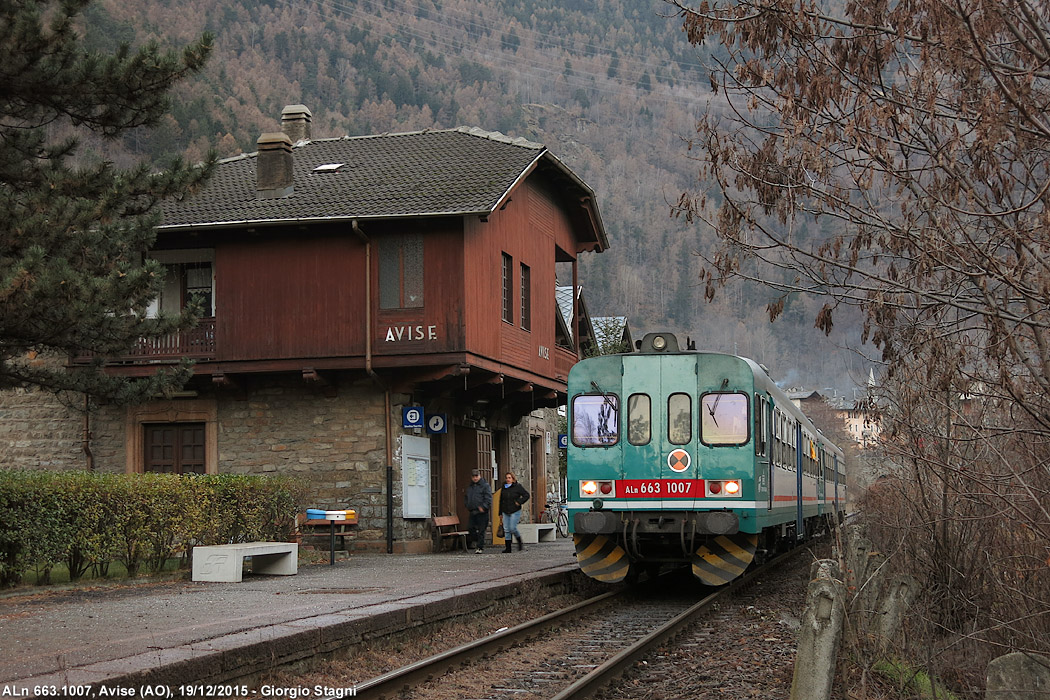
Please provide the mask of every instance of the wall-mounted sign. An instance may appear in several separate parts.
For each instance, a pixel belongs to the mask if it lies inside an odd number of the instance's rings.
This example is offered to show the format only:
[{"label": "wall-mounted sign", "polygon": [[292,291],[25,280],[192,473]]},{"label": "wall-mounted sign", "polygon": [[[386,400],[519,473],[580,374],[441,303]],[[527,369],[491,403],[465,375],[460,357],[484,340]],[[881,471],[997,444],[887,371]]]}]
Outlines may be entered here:
[{"label": "wall-mounted sign", "polygon": [[435,414],[427,416],[427,429],[429,433],[436,434],[442,434],[447,432],[447,420],[445,414]]},{"label": "wall-mounted sign", "polygon": [[431,515],[430,484],[431,456],[430,439],[406,435],[402,439],[402,501],[404,518],[426,518]]},{"label": "wall-mounted sign", "polygon": [[424,411],[422,407],[414,406],[409,406],[402,409],[403,418],[402,425],[403,428],[422,428],[424,424]]},{"label": "wall-mounted sign", "polygon": [[539,345],[538,348],[538,357],[546,360],[550,360],[550,350],[548,346]]},{"label": "wall-mounted sign", "polygon": [[567,449],[568,445],[568,434],[558,434],[558,447],[561,449]]},{"label": "wall-mounted sign", "polygon": [[385,342],[436,340],[437,338],[436,325],[406,325],[402,326],[388,326],[385,336]]}]

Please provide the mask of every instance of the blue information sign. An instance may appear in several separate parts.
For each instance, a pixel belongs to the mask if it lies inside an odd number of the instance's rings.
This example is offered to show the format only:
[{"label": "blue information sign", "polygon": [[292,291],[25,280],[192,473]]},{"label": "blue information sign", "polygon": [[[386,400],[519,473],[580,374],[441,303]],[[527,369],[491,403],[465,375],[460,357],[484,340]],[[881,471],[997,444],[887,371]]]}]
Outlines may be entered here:
[{"label": "blue information sign", "polygon": [[568,443],[568,438],[567,434],[558,434],[558,447],[561,449],[567,449]]},{"label": "blue information sign", "polygon": [[403,417],[402,428],[422,428],[424,424],[424,411],[422,407],[414,406],[403,407]]},{"label": "blue information sign", "polygon": [[432,414],[427,417],[427,429],[429,433],[436,434],[442,434],[447,432],[447,420],[445,414]]}]

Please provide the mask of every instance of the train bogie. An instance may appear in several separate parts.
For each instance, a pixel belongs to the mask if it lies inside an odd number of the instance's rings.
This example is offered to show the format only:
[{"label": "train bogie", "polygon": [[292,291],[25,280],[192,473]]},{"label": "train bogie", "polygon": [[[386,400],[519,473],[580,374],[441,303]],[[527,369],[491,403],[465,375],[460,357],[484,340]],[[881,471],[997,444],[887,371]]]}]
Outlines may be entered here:
[{"label": "train bogie", "polygon": [[777,387],[759,365],[745,358],[715,353],[679,352],[673,335],[648,334],[640,352],[590,358],[577,363],[569,374],[569,418],[568,479],[570,522],[582,571],[602,581],[621,581],[634,565],[689,564],[700,579],[715,586],[738,577],[749,564],[786,540],[803,537],[822,516],[839,514],[845,499],[842,452],[823,437]]}]

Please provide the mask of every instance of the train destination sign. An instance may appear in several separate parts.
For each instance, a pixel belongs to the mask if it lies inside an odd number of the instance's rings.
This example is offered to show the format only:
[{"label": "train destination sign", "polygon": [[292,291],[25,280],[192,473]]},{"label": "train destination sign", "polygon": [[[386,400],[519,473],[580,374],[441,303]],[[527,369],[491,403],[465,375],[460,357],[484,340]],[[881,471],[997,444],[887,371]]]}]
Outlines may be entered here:
[{"label": "train destination sign", "polygon": [[617,480],[615,492],[619,498],[650,498],[655,497],[678,498],[701,498],[705,496],[704,479],[645,479],[641,480]]}]

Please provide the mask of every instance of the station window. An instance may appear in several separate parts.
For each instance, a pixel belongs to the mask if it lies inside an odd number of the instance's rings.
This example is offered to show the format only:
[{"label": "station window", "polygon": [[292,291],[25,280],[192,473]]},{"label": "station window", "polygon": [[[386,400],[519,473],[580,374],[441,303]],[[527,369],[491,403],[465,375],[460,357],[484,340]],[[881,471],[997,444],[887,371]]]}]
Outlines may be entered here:
[{"label": "station window", "polygon": [[163,265],[163,279],[158,297],[151,302],[147,309],[147,317],[156,318],[161,313],[178,314],[195,302],[200,308],[202,316],[206,318],[214,317],[215,312],[214,293],[213,250],[209,249],[193,250],[163,251],[152,254],[154,258]]},{"label": "station window", "polygon": [[529,265],[521,264],[520,269],[521,319],[521,328],[527,331],[531,331],[531,271]]},{"label": "station window", "polygon": [[701,441],[708,445],[744,445],[749,439],[749,395],[739,393],[715,392],[706,394],[701,397]]},{"label": "station window", "polygon": [[619,418],[618,397],[613,394],[588,395],[575,396],[572,403],[572,439],[574,444],[582,447],[609,446],[617,443],[619,436]]},{"label": "station window", "polygon": [[185,474],[190,473],[204,474],[206,470],[205,463],[205,423],[169,423],[167,424],[147,424],[143,426],[145,452],[143,466],[145,472]]},{"label": "station window", "polygon": [[378,238],[380,309],[416,308],[423,308],[423,240],[421,234],[393,234]]},{"label": "station window", "polygon": [[691,414],[691,395],[683,393],[670,394],[668,401],[668,441],[672,444],[682,445],[690,443],[692,437]]},{"label": "station window", "polygon": [[513,279],[513,260],[511,256],[506,253],[502,253],[502,321],[509,323],[514,323],[513,312],[512,293],[513,287],[512,283]]},{"label": "station window", "polygon": [[632,394],[628,400],[628,411],[627,422],[628,442],[633,445],[647,445],[651,440],[652,421],[651,416],[651,398],[645,394]]}]

